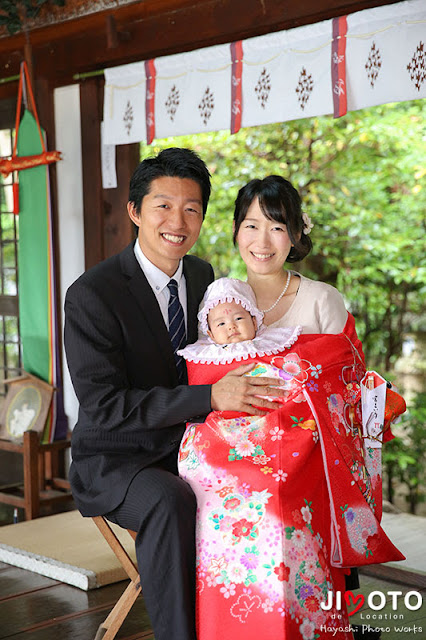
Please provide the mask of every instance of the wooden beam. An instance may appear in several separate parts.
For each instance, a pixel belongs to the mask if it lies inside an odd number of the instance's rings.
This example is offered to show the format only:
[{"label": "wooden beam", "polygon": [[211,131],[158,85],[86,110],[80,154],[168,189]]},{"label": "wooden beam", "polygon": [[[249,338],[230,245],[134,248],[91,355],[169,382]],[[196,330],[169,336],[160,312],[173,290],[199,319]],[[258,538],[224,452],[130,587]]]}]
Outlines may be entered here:
[{"label": "wooden beam", "polygon": [[[394,3],[387,0],[305,0],[301,3],[287,0],[147,0],[78,18],[31,31],[29,36],[37,64],[34,72],[50,78],[54,87],[71,83],[75,74],[166,55],[255,36],[312,23],[364,9]],[[0,39],[0,76],[17,74],[25,45],[24,34]],[[106,25],[107,19],[115,26],[108,32]],[[120,38],[120,34],[126,34],[126,38]]]}]

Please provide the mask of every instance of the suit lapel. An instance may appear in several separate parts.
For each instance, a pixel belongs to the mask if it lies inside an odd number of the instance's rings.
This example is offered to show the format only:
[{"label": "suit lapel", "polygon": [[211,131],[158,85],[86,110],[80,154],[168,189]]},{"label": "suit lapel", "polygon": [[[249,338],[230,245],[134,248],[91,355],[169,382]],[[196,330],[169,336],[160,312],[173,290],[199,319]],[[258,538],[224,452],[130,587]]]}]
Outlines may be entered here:
[{"label": "suit lapel", "polygon": [[197,277],[196,271],[188,260],[184,259],[183,267],[186,282],[187,296],[187,342],[190,344],[196,341],[198,337],[198,322],[197,318],[198,310],[198,301],[199,297]]},{"label": "suit lapel", "polygon": [[[173,351],[168,332],[155,295],[136,259],[134,252],[134,243],[131,243],[120,255],[121,270],[128,280],[129,289],[134,297],[145,319],[146,324],[158,346],[161,359],[171,375],[173,384],[177,384],[178,380]],[[196,266],[184,256],[183,263],[183,268],[186,281],[187,295],[187,343],[194,343],[198,337],[198,323],[197,316],[200,297],[200,284]]]},{"label": "suit lapel", "polygon": [[177,374],[175,364],[173,351],[170,340],[168,331],[165,325],[164,320],[155,295],[135,257],[132,244],[123,251],[121,255],[121,264],[123,272],[128,277],[128,287],[137,303],[154,338],[157,343],[160,352],[160,356],[168,369],[172,374],[173,382],[177,382]]}]

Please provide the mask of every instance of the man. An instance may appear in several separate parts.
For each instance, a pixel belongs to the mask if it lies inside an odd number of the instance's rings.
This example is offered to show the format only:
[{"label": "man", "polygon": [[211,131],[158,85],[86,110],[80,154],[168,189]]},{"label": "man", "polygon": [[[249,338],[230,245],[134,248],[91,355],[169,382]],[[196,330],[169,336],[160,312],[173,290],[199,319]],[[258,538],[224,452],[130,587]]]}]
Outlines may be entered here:
[{"label": "man", "polygon": [[68,290],[65,303],[65,345],[69,370],[80,405],[78,421],[72,436],[71,485],[77,506],[84,516],[102,515],[123,527],[137,531],[136,552],[145,602],[157,640],[195,640],[195,498],[190,488],[177,474],[177,454],[186,421],[215,409],[247,411],[258,416],[263,412],[251,406],[276,408],[277,404],[255,398],[261,385],[266,396],[275,380],[242,376],[252,365],[239,367],[214,385],[187,386],[185,366],[175,352],[186,343],[197,340],[197,311],[205,290],[214,277],[211,265],[193,256],[186,255],[197,240],[206,211],[211,189],[208,169],[196,154],[187,149],[172,148],[142,162],[137,168],[130,182],[128,214],[138,229],[138,239],[122,252],[87,271]]}]

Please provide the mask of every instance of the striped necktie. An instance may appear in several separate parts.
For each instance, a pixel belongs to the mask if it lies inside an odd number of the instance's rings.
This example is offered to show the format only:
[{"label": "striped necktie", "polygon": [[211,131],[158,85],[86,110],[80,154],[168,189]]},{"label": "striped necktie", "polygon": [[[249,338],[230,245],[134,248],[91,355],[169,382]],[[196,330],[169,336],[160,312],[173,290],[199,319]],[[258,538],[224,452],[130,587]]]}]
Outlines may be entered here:
[{"label": "striped necktie", "polygon": [[172,278],[167,285],[170,293],[170,297],[168,307],[169,331],[170,339],[172,344],[179,380],[181,383],[185,381],[185,365],[182,356],[177,355],[177,351],[186,345],[186,336],[184,314],[183,309],[178,296],[178,287],[177,282]]}]

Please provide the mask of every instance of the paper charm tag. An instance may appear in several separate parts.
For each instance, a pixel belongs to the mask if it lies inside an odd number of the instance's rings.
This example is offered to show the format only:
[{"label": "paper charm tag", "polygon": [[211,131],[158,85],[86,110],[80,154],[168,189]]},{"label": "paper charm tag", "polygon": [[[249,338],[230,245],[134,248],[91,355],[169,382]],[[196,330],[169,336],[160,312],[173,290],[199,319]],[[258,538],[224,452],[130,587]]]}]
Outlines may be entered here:
[{"label": "paper charm tag", "polygon": [[365,439],[365,447],[378,448],[382,447],[385,410],[387,384],[385,379],[374,371],[367,371],[361,382],[361,399],[362,415],[363,435]]},{"label": "paper charm tag", "polygon": [[103,189],[113,189],[117,188],[116,158],[116,149],[115,145],[109,144],[105,144],[104,139],[104,124],[102,121],[101,126],[101,165],[102,185]]}]

